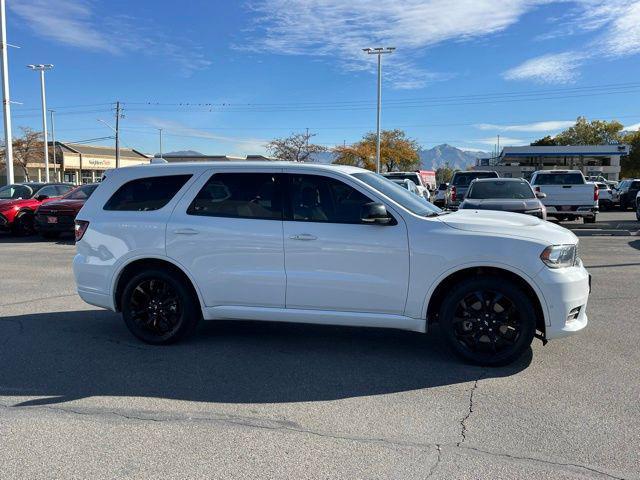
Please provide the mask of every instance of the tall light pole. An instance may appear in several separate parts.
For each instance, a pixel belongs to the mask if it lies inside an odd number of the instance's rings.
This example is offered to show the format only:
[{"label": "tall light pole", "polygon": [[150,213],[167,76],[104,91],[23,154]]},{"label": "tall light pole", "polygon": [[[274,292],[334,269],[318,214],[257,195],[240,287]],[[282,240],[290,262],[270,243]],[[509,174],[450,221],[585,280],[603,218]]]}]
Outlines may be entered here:
[{"label": "tall light pole", "polygon": [[0,0],[0,23],[1,37],[2,65],[2,79],[3,101],[3,114],[4,126],[6,176],[8,185],[14,183],[13,158],[11,123],[10,100],[8,61],[8,46],[6,38],[6,21],[5,0]]},{"label": "tall light pole", "polygon": [[54,114],[55,110],[51,109],[49,111],[50,115],[51,125],[51,132],[53,151],[53,157],[54,179],[56,181],[60,181],[58,174],[56,158],[56,148],[55,131]]},{"label": "tall light pole", "polygon": [[376,138],[376,173],[380,173],[380,137],[381,133],[380,129],[381,117],[381,87],[382,83],[381,62],[381,58],[383,54],[393,53],[395,51],[395,47],[377,47],[373,48],[364,48],[363,51],[370,55],[377,55],[377,64],[378,68],[377,73],[377,112],[376,129],[377,133]]},{"label": "tall light pole", "polygon": [[158,158],[163,158],[163,130],[162,128],[158,128],[159,134],[159,145],[160,151],[159,150],[160,157]]},{"label": "tall light pole", "polygon": [[46,104],[45,73],[46,70],[52,69],[55,66],[51,64],[38,64],[36,65],[32,64],[26,66],[32,70],[40,72],[41,91],[42,111],[42,115],[44,146],[45,177],[47,184],[50,180],[49,172],[48,141],[47,122],[46,115],[47,111]]}]

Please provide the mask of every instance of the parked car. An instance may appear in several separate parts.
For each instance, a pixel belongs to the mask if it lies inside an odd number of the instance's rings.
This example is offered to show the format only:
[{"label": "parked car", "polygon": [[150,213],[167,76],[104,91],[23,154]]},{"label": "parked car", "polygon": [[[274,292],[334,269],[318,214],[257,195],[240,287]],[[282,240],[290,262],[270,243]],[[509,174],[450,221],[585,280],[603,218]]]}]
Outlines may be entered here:
[{"label": "parked car", "polygon": [[272,162],[202,162],[190,164],[149,165],[114,169],[83,206],[76,219],[77,252],[72,265],[79,295],[90,304],[120,312],[133,335],[150,344],[165,344],[177,341],[194,330],[200,319],[276,321],[399,329],[425,333],[437,322],[444,342],[463,359],[487,366],[510,363],[527,351],[535,335],[545,341],[579,332],[586,326],[590,278],[577,254],[578,237],[566,229],[530,216],[501,212],[464,210],[448,214],[376,174],[356,167]]},{"label": "parked car", "polygon": [[618,186],[618,181],[611,180],[607,179],[601,175],[596,176],[592,175],[587,177],[586,176],[587,181],[593,182],[596,183],[605,183],[609,188],[613,189]]},{"label": "parked car", "polygon": [[636,197],[636,217],[639,222],[640,220],[640,191],[639,191]]},{"label": "parked car", "polygon": [[427,184],[423,183],[423,178],[419,172],[387,172],[382,174],[384,176],[392,180],[410,180],[416,185],[417,189],[419,195],[423,197],[427,200],[430,200],[430,192]]},{"label": "parked car", "polygon": [[389,180],[398,185],[412,193],[420,197],[421,197],[420,193],[418,192],[418,188],[412,180],[406,179],[397,179],[389,178],[391,179]]},{"label": "parked car", "polygon": [[434,198],[433,203],[440,208],[444,208],[445,204],[445,200],[446,194],[449,184],[447,183],[441,183],[438,187],[434,194]]},{"label": "parked car", "polygon": [[532,215],[546,220],[546,209],[539,198],[545,198],[543,193],[536,194],[528,182],[521,178],[504,178],[490,179],[477,179],[472,181],[465,198],[458,208],[463,209],[490,210],[506,211]]},{"label": "parked car", "polygon": [[82,185],[72,190],[57,200],[54,200],[41,205],[35,211],[34,225],[36,231],[45,238],[56,238],[62,233],[68,232],[73,234],[75,217],[81,208],[99,184],[95,183]]},{"label": "parked car", "polygon": [[35,210],[42,204],[62,196],[72,189],[75,185],[63,183],[40,183],[33,182],[29,183],[20,183],[8,185],[0,188],[0,230],[8,230],[17,235],[24,235],[33,233],[34,229],[33,222]]},{"label": "parked car", "polygon": [[533,173],[530,183],[536,192],[541,192],[547,195],[542,201],[547,209],[547,215],[561,220],[572,220],[578,218],[583,218],[584,223],[595,223],[598,210],[599,191],[595,184],[586,182],[582,172],[578,170],[541,170]]},{"label": "parked car", "polygon": [[615,203],[619,202],[619,198],[614,192],[610,186],[606,183],[600,182],[589,182],[595,184],[598,189],[598,205],[600,210],[609,210],[614,207]]},{"label": "parked car", "polygon": [[497,178],[500,176],[494,171],[459,171],[454,173],[448,189],[445,194],[445,208],[452,210],[457,209],[459,205],[464,199],[466,193],[469,186],[472,181],[478,178]]},{"label": "parked car", "polygon": [[619,183],[618,189],[619,201],[620,208],[623,210],[627,210],[629,208],[634,208],[635,210],[636,197],[640,189],[640,179],[625,179]]}]

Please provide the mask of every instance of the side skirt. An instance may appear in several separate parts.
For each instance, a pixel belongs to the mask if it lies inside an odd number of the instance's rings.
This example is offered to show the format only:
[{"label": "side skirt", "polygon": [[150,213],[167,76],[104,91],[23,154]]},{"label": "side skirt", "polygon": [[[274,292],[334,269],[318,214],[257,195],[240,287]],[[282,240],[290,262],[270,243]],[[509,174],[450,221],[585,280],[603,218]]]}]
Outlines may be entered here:
[{"label": "side skirt", "polygon": [[203,308],[203,319],[208,320],[248,320],[328,325],[343,326],[399,329],[422,333],[426,333],[426,320],[413,318],[401,315],[380,314],[361,312],[352,312],[317,310],[274,308],[239,306],[217,306]]}]

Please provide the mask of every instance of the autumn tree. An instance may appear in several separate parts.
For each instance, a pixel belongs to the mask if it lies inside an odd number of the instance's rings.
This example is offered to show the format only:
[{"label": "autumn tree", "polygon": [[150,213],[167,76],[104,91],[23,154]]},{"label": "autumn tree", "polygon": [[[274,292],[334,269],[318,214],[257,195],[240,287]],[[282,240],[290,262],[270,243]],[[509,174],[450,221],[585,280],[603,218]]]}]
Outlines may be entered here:
[{"label": "autumn tree", "polygon": [[270,155],[280,160],[295,162],[311,162],[315,160],[314,155],[328,150],[326,147],[308,142],[315,134],[306,132],[304,133],[295,133],[285,138],[278,138],[271,141],[266,147]]},{"label": "autumn tree", "polygon": [[[381,171],[385,172],[400,171],[412,171],[420,168],[420,158],[418,152],[419,146],[416,140],[407,137],[404,131],[396,129],[397,130],[385,130],[381,132],[380,153]],[[376,133],[371,132],[365,135],[362,140],[349,146],[338,146],[333,149],[334,157],[334,164],[352,165],[375,171]]]},{"label": "autumn tree", "polygon": [[[29,173],[27,167],[28,163],[41,161],[43,149],[42,133],[34,130],[28,127],[21,127],[21,136],[13,139],[13,161],[14,165],[22,169],[25,180],[30,181]],[[0,164],[5,164],[6,160],[6,152],[4,148],[0,153]]]},{"label": "autumn tree", "polygon": [[436,182],[438,185],[442,183],[449,183],[455,171],[454,169],[450,167],[448,163],[444,164],[446,165],[436,168]]},{"label": "autumn tree", "polygon": [[622,141],[630,146],[630,154],[621,158],[621,178],[640,178],[640,128],[638,130],[626,133],[623,138]]}]

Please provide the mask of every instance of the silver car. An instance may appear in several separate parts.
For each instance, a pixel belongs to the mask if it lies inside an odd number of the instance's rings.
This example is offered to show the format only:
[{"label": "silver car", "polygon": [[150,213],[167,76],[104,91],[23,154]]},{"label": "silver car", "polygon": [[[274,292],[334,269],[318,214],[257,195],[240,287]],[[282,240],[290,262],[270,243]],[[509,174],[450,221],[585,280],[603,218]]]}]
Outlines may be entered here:
[{"label": "silver car", "polygon": [[521,178],[487,178],[485,179],[477,179],[471,182],[465,198],[458,208],[463,209],[496,210],[533,215],[546,220],[546,208],[540,200],[545,194],[535,192],[527,181]]}]

